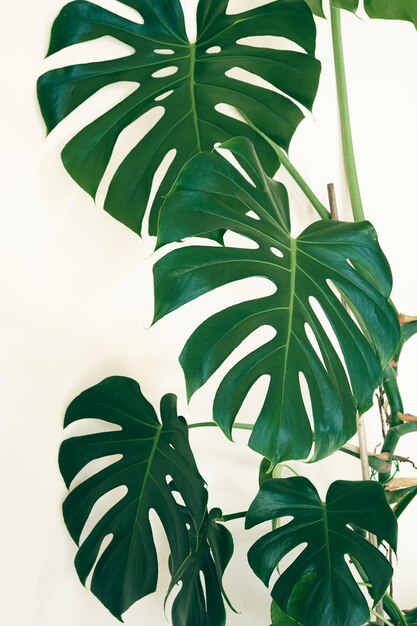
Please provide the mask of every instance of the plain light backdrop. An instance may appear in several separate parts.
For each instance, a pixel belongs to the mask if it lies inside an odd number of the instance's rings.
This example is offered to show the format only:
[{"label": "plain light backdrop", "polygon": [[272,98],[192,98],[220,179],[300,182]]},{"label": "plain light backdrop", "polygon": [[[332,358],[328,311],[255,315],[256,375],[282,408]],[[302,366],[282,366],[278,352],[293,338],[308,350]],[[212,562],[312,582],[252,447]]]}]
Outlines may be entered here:
[{"label": "plain light backdrop", "polygon": [[[191,421],[208,420],[218,374],[186,407],[183,376],[176,359],[187,337],[208,312],[262,289],[255,279],[220,292],[213,298],[194,303],[152,328],[152,239],[142,240],[102,211],[103,186],[97,205],[68,177],[58,155],[66,140],[89,119],[122,97],[127,85],[114,86],[79,109],[47,140],[35,96],[35,78],[53,63],[42,60],[47,48],[50,25],[62,6],[61,0],[44,0],[38,4],[24,0],[2,6],[1,160],[0,165],[1,342],[0,458],[2,511],[0,517],[0,603],[3,623],[12,626],[110,626],[117,622],[79,582],[72,563],[76,550],[65,529],[60,510],[65,491],[57,466],[57,451],[62,438],[62,419],[67,404],[82,390],[112,374],[128,375],[139,380],[146,396],[156,404],[165,392],[177,393],[182,413]],[[342,14],[355,144],[366,215],[376,228],[395,275],[393,298],[400,311],[417,315],[415,244],[417,220],[417,86],[416,82],[417,34],[410,23],[372,21]],[[320,88],[314,111],[299,127],[289,156],[325,203],[327,182],[335,182],[343,219],[351,219],[341,167],[329,22],[318,20],[318,56],[324,64]],[[197,461],[209,485],[211,506],[221,506],[225,513],[245,509],[256,494],[259,457],[244,446],[245,436],[239,433],[236,444],[229,443],[219,431],[196,429],[190,434]],[[224,580],[226,588],[240,615],[229,614],[228,626],[268,625],[269,595],[247,566],[246,551],[264,528],[245,533],[241,519],[229,525],[235,534],[236,554]],[[417,605],[415,580],[417,503],[413,503],[401,519],[399,561],[395,581],[396,597],[405,609]],[[168,581],[165,571],[166,545],[158,521],[154,528],[161,550],[161,574],[158,592],[135,605],[125,616],[126,625],[166,625],[162,604]],[[338,478],[360,479],[360,464],[340,453],[316,466],[293,465],[315,480],[323,495],[329,483]],[[417,413],[416,365],[417,339],[405,348],[399,377],[407,412]],[[283,172],[291,190],[294,227],[296,231],[316,217],[303,196]],[[85,51],[75,50],[78,59],[113,53],[111,42],[102,41]],[[381,441],[376,410],[367,415],[369,448]],[[137,124],[117,148],[116,160],[132,146],[141,126]],[[402,443],[399,452],[417,458],[417,433]],[[258,0],[231,0],[233,11],[266,3]],[[252,392],[241,419],[248,419],[259,401]],[[116,0],[100,0],[99,4],[114,10],[124,9]],[[240,355],[263,338],[256,335],[238,351]],[[191,25],[194,0],[186,5]],[[407,465],[402,474],[414,475]]]}]

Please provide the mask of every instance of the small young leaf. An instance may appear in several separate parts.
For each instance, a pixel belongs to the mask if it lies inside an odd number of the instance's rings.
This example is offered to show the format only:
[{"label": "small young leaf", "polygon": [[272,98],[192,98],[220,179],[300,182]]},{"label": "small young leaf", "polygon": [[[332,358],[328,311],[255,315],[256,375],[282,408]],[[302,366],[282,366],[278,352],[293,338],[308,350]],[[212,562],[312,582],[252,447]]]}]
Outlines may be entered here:
[{"label": "small young leaf", "polygon": [[296,619],[304,626],[315,626],[322,624],[337,626],[362,626],[369,618],[368,605],[345,560],[348,554],[360,564],[372,586],[372,595],[375,605],[383,595],[392,576],[392,567],[382,553],[352,529],[352,524],[375,534],[396,550],[397,540],[397,522],[387,502],[382,485],[372,481],[362,482],[337,481],[330,486],[325,503],[321,501],[315,488],[309,480],[303,477],[294,477],[285,479],[274,479],[264,482],[247,515],[246,527],[251,528],[265,521],[290,515],[292,520],[258,540],[250,550],[248,555],[249,563],[256,574],[267,586],[273,573],[285,555],[298,546],[308,544],[303,550],[279,577],[272,591],[272,597],[284,613],[291,614],[291,605],[297,585],[303,582],[303,601],[296,604],[300,612]]}]

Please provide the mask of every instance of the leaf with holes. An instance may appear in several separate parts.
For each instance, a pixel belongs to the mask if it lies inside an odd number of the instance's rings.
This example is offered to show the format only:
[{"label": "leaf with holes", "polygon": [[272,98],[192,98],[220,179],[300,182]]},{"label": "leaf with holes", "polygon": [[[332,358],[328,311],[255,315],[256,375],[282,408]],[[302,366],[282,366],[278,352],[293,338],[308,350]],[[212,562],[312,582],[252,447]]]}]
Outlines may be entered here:
[{"label": "leaf with holes", "polygon": [[[66,525],[74,541],[79,544],[82,531],[93,508],[101,497],[122,486],[127,486],[127,492],[97,523],[79,547],[75,562],[78,574],[83,584],[92,570],[91,590],[117,619],[137,600],[155,591],[158,577],[158,563],[149,516],[151,510],[155,511],[162,523],[170,546],[172,572],[177,571],[195,547],[190,544],[189,525],[197,535],[206,517],[207,493],[204,482],[197,469],[188,440],[188,429],[184,419],[176,415],[176,397],[168,394],[161,401],[161,424],[153,408],[141,393],[139,385],[129,378],[111,377],[84,392],[71,403],[65,416],[65,426],[90,418],[100,419],[120,427],[120,430],[69,438],[63,442],[60,452],[60,469],[68,488],[80,471],[92,461],[113,455],[122,455],[121,459],[91,476],[71,490],[64,503],[63,511]],[[187,524],[184,517],[182,504],[177,503],[171,482],[187,507]],[[110,535],[111,543],[96,561],[104,539]]]},{"label": "leaf with holes", "polygon": [[[172,251],[155,264],[155,321],[195,298],[237,280],[255,276],[270,280],[277,289],[273,295],[245,301],[225,309],[209,318],[190,337],[180,357],[185,374],[189,397],[202,386],[244,340],[257,329],[267,325],[276,331],[275,337],[240,360],[222,379],[214,400],[214,419],[229,437],[235,418],[249,390],[261,376],[268,375],[270,379],[267,395],[250,438],[251,447],[275,463],[288,459],[307,458],[311,451],[313,435],[300,383],[300,374],[305,377],[310,395],[314,422],[314,459],[320,459],[334,452],[355,433],[357,408],[362,412],[372,404],[373,389],[382,381],[382,369],[396,349],[399,339],[398,318],[387,300],[391,289],[391,273],[372,226],[367,222],[356,224],[327,221],[314,223],[295,239],[291,237],[288,198],[284,186],[266,176],[249,141],[240,137],[224,144],[244,168],[245,176],[218,153],[198,155],[184,169],[162,209],[158,237],[159,246],[189,237],[206,235],[218,229],[229,230],[255,242],[256,249],[210,246],[189,246]],[[326,318],[332,327],[346,362],[347,373],[324,325]],[[342,305],[334,288],[342,292],[364,333]]]},{"label": "leaf with holes", "polygon": [[248,552],[249,563],[256,574],[267,586],[275,569],[284,557],[297,547],[308,544],[279,577],[272,591],[272,597],[285,613],[289,613],[291,597],[296,586],[308,579],[308,585],[304,586],[303,602],[297,604],[301,614],[296,618],[305,626],[315,626],[322,624],[337,626],[361,626],[370,618],[368,605],[345,559],[347,555],[358,562],[372,585],[373,599],[375,603],[382,597],[392,577],[392,567],[382,553],[350,527],[355,525],[376,535],[396,551],[397,539],[397,521],[387,502],[383,487],[374,481],[338,481],[332,484],[327,493],[326,502],[322,502],[313,484],[303,476],[284,479],[273,479],[264,483],[249,510],[246,519],[246,527],[251,528],[265,521],[289,516],[293,518],[290,522],[260,538]]},{"label": "leaf with holes", "polygon": [[[91,96],[105,86],[124,81],[141,85],[132,94],[83,129],[64,148],[62,157],[65,167],[78,184],[94,197],[109,163],[116,143],[122,131],[143,115],[155,109],[159,119],[119,166],[111,182],[105,202],[105,210],[139,234],[150,196],[153,179],[161,163],[174,157],[152,203],[149,232],[155,235],[160,205],[186,161],[196,154],[237,135],[245,135],[253,141],[267,172],[274,173],[278,166],[276,154],[266,140],[248,125],[223,113],[219,105],[229,105],[237,109],[265,135],[286,149],[297,126],[304,116],[298,104],[311,109],[318,86],[320,64],[314,57],[316,31],[311,13],[303,0],[277,0],[265,6],[233,15],[226,13],[228,0],[205,0],[198,5],[196,44],[189,43],[185,30],[184,18],[179,0],[125,0],[121,3],[138,10],[144,20],[143,24],[123,18],[93,3],[77,0],[64,8],[54,23],[48,55],[72,45],[110,35],[134,49],[129,56],[107,61],[74,65],[50,71],[40,77],[38,85],[39,103],[49,131]],[[268,48],[253,44],[253,37],[276,36],[286,38],[298,46],[301,51]],[[256,75],[257,85],[246,82],[248,75]],[[242,74],[235,76],[237,67]]]},{"label": "leaf with holes", "polygon": [[[169,592],[173,590],[178,583],[183,583],[173,603],[172,609],[173,623],[182,626],[224,626],[226,622],[225,602],[233,609],[223,589],[222,580],[224,572],[232,556],[234,547],[232,536],[226,527],[219,523],[223,514],[220,509],[213,509],[206,517],[198,533],[195,532],[195,527],[190,524],[190,544],[197,546],[180,568],[173,576]],[[200,573],[204,579],[204,588],[201,580]],[[188,512],[184,510],[184,515],[189,518]]]},{"label": "leaf with holes", "polygon": [[[331,0],[335,8],[344,9],[352,12],[356,12],[360,6],[363,6],[368,16],[372,18],[411,21],[417,28],[417,4],[416,0],[363,0],[363,3],[358,0]],[[315,15],[324,17],[322,0],[306,0]]]}]

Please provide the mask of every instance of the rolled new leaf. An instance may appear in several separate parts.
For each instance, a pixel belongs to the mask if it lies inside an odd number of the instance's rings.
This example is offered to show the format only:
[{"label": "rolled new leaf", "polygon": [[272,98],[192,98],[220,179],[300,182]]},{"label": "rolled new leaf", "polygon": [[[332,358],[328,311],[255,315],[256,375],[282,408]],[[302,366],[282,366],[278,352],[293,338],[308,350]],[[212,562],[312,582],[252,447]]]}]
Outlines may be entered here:
[{"label": "rolled new leaf", "polygon": [[296,620],[305,626],[331,625],[336,626],[362,626],[369,618],[368,604],[347,563],[348,556],[359,563],[372,587],[372,601],[376,604],[384,593],[392,577],[392,567],[383,554],[351,527],[371,532],[387,543],[395,552],[397,545],[397,521],[389,506],[382,486],[376,482],[366,481],[337,481],[330,486],[324,503],[322,502],[313,484],[305,477],[294,477],[286,479],[272,479],[264,483],[249,510],[246,519],[246,527],[251,528],[265,521],[290,516],[292,520],[261,538],[253,545],[248,554],[249,563],[258,577],[267,585],[276,568],[284,557],[297,547],[302,546],[302,551],[280,575],[272,590],[272,597],[283,612],[290,614],[294,609],[294,595],[300,594],[300,583],[303,597],[295,603],[297,611]]},{"label": "rolled new leaf", "polygon": [[[159,246],[191,237],[208,235],[219,230],[228,230],[247,238],[257,245],[250,247],[188,246],[172,251],[155,264],[155,321],[196,298],[235,281],[255,276],[265,278],[276,287],[275,293],[261,298],[244,300],[213,315],[195,330],[184,347],[180,359],[185,375],[189,397],[209,379],[239,345],[258,328],[269,326],[276,332],[274,337],[240,360],[222,377],[214,401],[214,418],[229,438],[237,414],[251,388],[262,375],[270,376],[266,398],[258,414],[250,440],[252,448],[275,463],[290,459],[305,459],[312,453],[313,434],[299,376],[304,374],[310,397],[314,427],[314,460],[323,458],[341,447],[356,432],[356,410],[363,412],[371,406],[374,390],[383,380],[383,369],[399,344],[399,325],[397,317],[388,300],[392,284],[391,272],[372,226],[367,222],[355,224],[331,221],[314,223],[296,238],[291,237],[288,197],[284,186],[266,175],[251,143],[246,138],[238,138],[224,144],[244,169],[242,173],[218,153],[199,155],[189,162],[180,175],[161,212],[158,240]],[[344,358],[343,363],[325,328],[326,319],[331,325]],[[337,290],[348,300],[357,322],[342,305]]]},{"label": "rolled new leaf", "polygon": [[[276,0],[264,6],[232,15],[227,13],[228,0],[206,0],[199,2],[197,13],[197,40],[193,44],[188,40],[180,0],[121,0],[121,4],[134,8],[142,15],[143,23],[132,21],[85,0],[77,0],[66,5],[54,22],[48,54],[53,54],[69,46],[109,36],[132,48],[131,54],[110,60],[73,65],[49,71],[39,78],[38,97],[47,128],[51,130],[91,96],[106,86],[122,82],[137,85],[136,90],[84,128],[64,148],[62,155],[64,166],[79,185],[94,197],[107,168],[118,138],[134,122],[146,114],[153,115],[153,125],[123,160],[112,178],[105,201],[105,208],[110,214],[137,233],[141,232],[143,218],[150,199],[154,177],[163,161],[168,167],[150,207],[149,232],[155,235],[160,206],[186,161],[196,154],[237,135],[244,135],[254,142],[267,172],[274,173],[279,165],[275,153],[264,138],[245,123],[218,110],[221,104],[235,107],[264,134],[286,149],[303,115],[299,104],[311,109],[317,90],[321,64],[314,58],[316,29],[310,11],[303,0]],[[262,36],[283,37],[295,43],[302,51],[266,48],[247,39]],[[236,78],[228,73],[237,67],[269,83],[273,90]]]}]

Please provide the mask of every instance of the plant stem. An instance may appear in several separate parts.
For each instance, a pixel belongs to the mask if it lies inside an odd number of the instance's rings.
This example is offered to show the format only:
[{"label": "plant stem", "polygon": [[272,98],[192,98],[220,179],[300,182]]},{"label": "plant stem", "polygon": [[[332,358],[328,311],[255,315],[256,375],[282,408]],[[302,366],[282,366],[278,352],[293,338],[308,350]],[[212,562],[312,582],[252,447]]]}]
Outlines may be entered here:
[{"label": "plant stem", "polygon": [[243,512],[239,512],[226,515],[223,515],[221,519],[222,522],[226,522],[237,519],[245,518],[247,514],[247,511],[241,511]]},{"label": "plant stem", "polygon": [[379,624],[380,623],[384,624],[388,626],[394,626],[394,624],[390,621],[388,620],[379,613],[376,611],[371,609],[370,612],[378,619],[377,623]]},{"label": "plant stem", "polygon": [[330,15],[332,34],[333,49],[339,110],[343,152],[346,174],[354,219],[356,221],[361,221],[365,219],[358,178],[353,144],[347,88],[342,38],[340,10],[334,7],[332,2],[330,2]]},{"label": "plant stem", "polygon": [[308,199],[322,219],[327,220],[332,218],[329,212],[321,202],[298,171],[292,163],[283,149],[273,142],[270,142],[279,157],[281,163],[291,176]]},{"label": "plant stem", "polygon": [[387,604],[389,607],[397,617],[399,621],[399,626],[407,626],[407,622],[405,617],[402,611],[395,602],[389,593],[385,593],[383,600],[384,604]]},{"label": "plant stem", "polygon": [[[214,427],[219,428],[218,424],[216,422],[212,421],[207,421],[209,422],[200,422],[196,423],[188,424],[188,428],[190,429],[194,428],[209,427]],[[253,431],[253,426],[252,424],[240,423],[236,422],[232,427],[236,429],[247,430]]]}]

